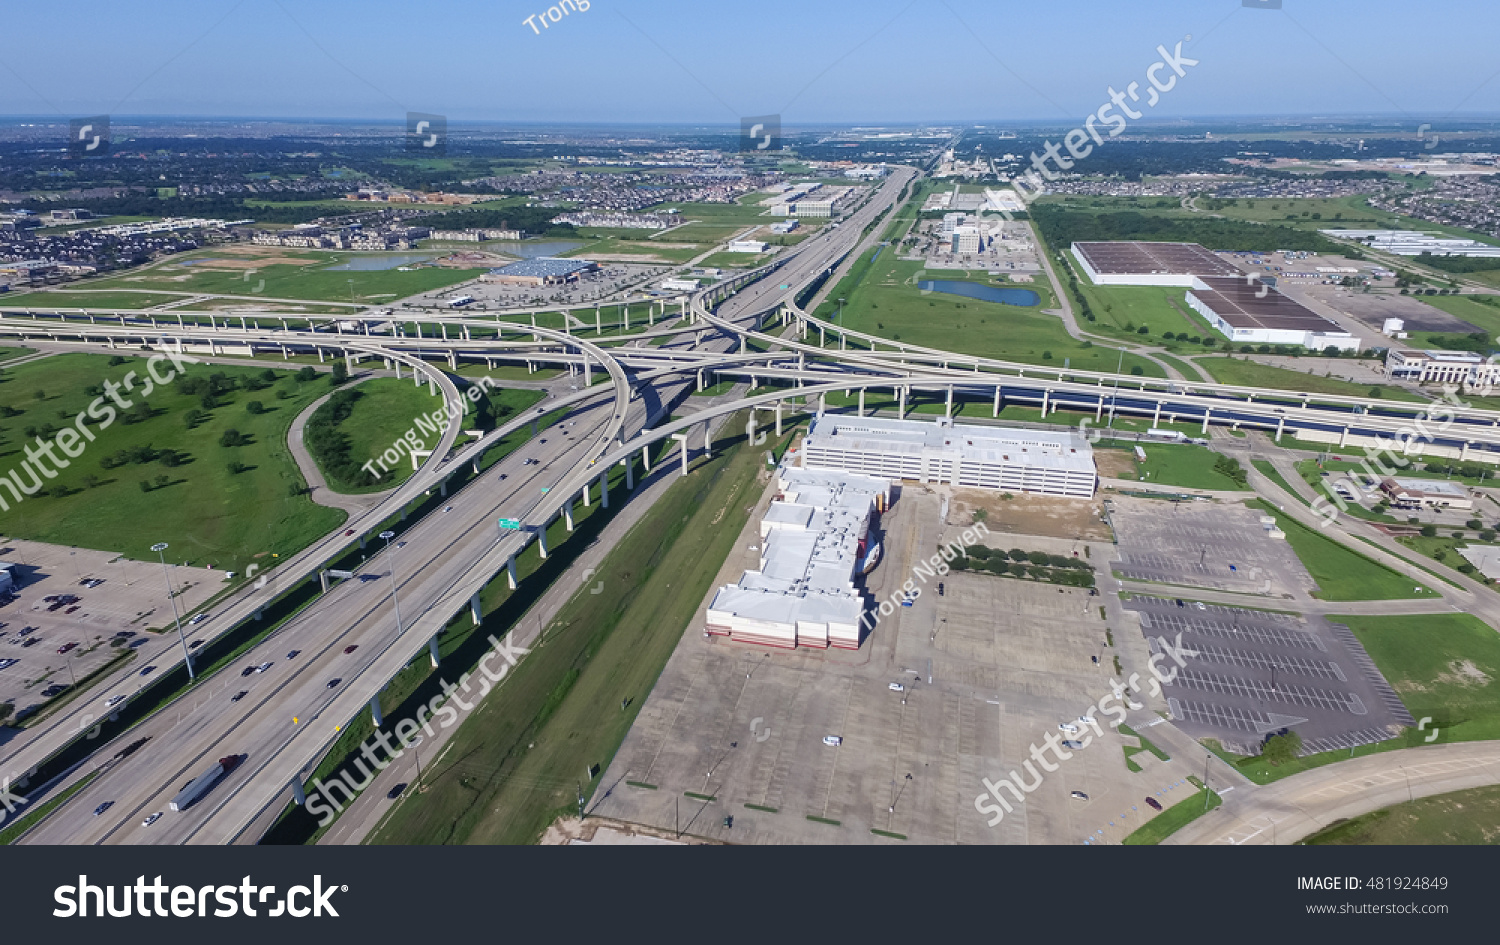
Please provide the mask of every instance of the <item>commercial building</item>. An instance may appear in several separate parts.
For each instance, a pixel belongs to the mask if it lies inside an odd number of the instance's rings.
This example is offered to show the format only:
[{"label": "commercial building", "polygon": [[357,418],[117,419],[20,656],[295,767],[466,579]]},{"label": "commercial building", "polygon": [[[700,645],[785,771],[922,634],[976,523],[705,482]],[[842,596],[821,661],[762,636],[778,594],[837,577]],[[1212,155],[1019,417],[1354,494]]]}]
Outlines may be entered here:
[{"label": "commercial building", "polygon": [[787,234],[797,229],[800,224],[798,220],[786,220],[771,225],[770,229],[773,234]]},{"label": "commercial building", "polygon": [[4,564],[0,564],[0,596],[12,596],[15,592],[16,586],[11,569],[12,565],[8,563]]},{"label": "commercial building", "polygon": [[471,228],[458,230],[432,230],[431,238],[437,240],[479,242],[489,240],[522,240],[525,235],[524,231],[509,229],[492,229]]},{"label": "commercial building", "polygon": [[1389,376],[1394,379],[1445,384],[1457,384],[1475,387],[1500,383],[1500,365],[1473,352],[1442,350],[1417,350],[1392,348],[1387,352],[1386,365]]},{"label": "commercial building", "polygon": [[672,277],[664,280],[658,284],[661,289],[669,291],[696,291],[699,287],[699,281],[696,279],[681,277]]},{"label": "commercial building", "polygon": [[1135,286],[1150,285],[1193,287],[1195,277],[1245,277],[1238,268],[1197,243],[1179,243],[1120,241],[1116,242],[1075,242],[1071,248],[1073,255],[1094,284]]},{"label": "commercial building", "polygon": [[1426,508],[1437,509],[1469,510],[1473,508],[1474,502],[1465,489],[1459,484],[1443,480],[1384,478],[1379,485],[1380,490],[1396,509],[1411,510]]},{"label": "commercial building", "polygon": [[559,284],[576,280],[581,273],[598,270],[597,263],[581,259],[568,259],[552,257],[539,257],[534,259],[524,260],[491,270],[481,277],[481,281],[519,285],[538,286]]},{"label": "commercial building", "polygon": [[744,572],[738,583],[720,588],[707,609],[705,632],[738,641],[785,648],[799,647],[858,649],[860,641],[860,620],[866,601],[854,584],[872,555],[872,530],[878,511],[888,506],[889,481],[859,474],[783,468],[778,473],[778,493],[760,523],[760,558],[757,569]]},{"label": "commercial building", "polygon": [[952,233],[950,244],[951,252],[955,254],[976,254],[982,250],[984,243],[980,227],[969,225],[956,226]]},{"label": "commercial building", "polygon": [[1242,277],[1196,277],[1185,298],[1188,304],[1229,340],[1238,344],[1269,344],[1292,345],[1319,351],[1332,347],[1342,351],[1358,350],[1359,340],[1335,322],[1316,313],[1273,288],[1258,281],[1252,282]]},{"label": "commercial building", "polygon": [[1400,230],[1358,230],[1327,229],[1319,231],[1324,235],[1361,242],[1375,250],[1402,256],[1416,256],[1426,253],[1436,256],[1500,257],[1500,247],[1482,243],[1471,239],[1446,237],[1438,234]]},{"label": "commercial building", "polygon": [[730,241],[727,245],[727,251],[734,253],[763,253],[768,250],[769,244],[763,241],[757,240],[743,239]]},{"label": "commercial building", "polygon": [[1097,479],[1090,443],[1076,432],[987,427],[954,424],[951,420],[924,421],[825,415],[815,418],[802,446],[803,468],[814,470],[841,471],[893,479],[946,483],[970,487],[1061,496],[1092,497]]}]

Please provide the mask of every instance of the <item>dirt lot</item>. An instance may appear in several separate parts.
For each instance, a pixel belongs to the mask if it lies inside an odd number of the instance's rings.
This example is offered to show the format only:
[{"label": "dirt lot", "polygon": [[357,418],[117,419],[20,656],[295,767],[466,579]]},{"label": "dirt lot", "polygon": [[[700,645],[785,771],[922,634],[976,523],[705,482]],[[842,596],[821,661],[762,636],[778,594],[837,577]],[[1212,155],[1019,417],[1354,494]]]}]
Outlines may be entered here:
[{"label": "dirt lot", "polygon": [[1126,450],[1096,449],[1094,455],[1098,476],[1105,478],[1136,478],[1136,468],[1134,456]]},{"label": "dirt lot", "polygon": [[[1014,493],[1009,500],[990,490],[954,488],[947,518],[947,524],[963,527],[972,523],[974,512],[981,508],[986,510],[985,524],[994,532],[1071,539],[1110,540],[1111,535],[1102,518],[1102,507],[1098,499],[1076,499]],[[1101,462],[1101,474],[1107,474]]]}]

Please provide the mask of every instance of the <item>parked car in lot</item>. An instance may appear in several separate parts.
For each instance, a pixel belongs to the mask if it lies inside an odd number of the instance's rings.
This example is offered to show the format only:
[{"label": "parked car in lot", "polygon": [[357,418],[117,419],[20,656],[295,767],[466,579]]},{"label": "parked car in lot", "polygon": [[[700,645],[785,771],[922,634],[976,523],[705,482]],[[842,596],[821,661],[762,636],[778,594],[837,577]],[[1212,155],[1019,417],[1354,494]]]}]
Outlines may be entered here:
[{"label": "parked car in lot", "polygon": [[1070,791],[1070,796],[1075,799],[1085,800],[1085,801],[1089,800],[1089,795],[1083,791]]},{"label": "parked car in lot", "polygon": [[839,736],[833,735],[828,735],[823,738],[823,744],[832,747],[837,747],[841,745],[843,739]]},{"label": "parked car in lot", "polygon": [[33,646],[40,642],[40,638],[32,637],[27,639],[21,644],[24,648]]},{"label": "parked car in lot", "polygon": [[905,692],[905,687],[902,683],[896,682],[891,682],[888,687],[892,691],[901,692]]},{"label": "parked car in lot", "polygon": [[1065,748],[1072,749],[1082,749],[1084,746],[1082,742],[1074,740],[1065,740],[1061,743]]},{"label": "parked car in lot", "polygon": [[1144,802],[1154,810],[1158,811],[1162,811],[1162,804],[1153,797],[1146,797]]},{"label": "parked car in lot", "polygon": [[69,642],[58,648],[56,652],[59,654],[65,654],[76,648],[79,644],[76,642]]},{"label": "parked car in lot", "polygon": [[1077,725],[1072,723],[1064,722],[1059,724],[1059,729],[1066,733],[1073,734],[1077,734],[1079,730]]}]

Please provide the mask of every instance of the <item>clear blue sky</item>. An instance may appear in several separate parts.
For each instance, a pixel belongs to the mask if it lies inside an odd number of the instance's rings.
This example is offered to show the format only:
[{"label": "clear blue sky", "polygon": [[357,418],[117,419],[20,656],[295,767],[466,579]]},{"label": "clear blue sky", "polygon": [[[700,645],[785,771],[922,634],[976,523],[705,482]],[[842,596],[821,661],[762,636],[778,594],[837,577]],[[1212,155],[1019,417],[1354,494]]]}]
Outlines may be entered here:
[{"label": "clear blue sky", "polygon": [[1284,10],[1246,9],[1239,0],[1026,0],[803,0],[597,0],[537,34],[522,21],[546,7],[512,0],[157,0],[148,4],[76,0],[10,4],[0,56],[0,114],[57,116],[97,114],[399,118],[408,110],[448,114],[453,120],[720,123],[745,115],[783,113],[786,123],[987,120],[1075,120],[1106,101],[1106,88],[1143,80],[1159,43],[1171,48],[1188,34],[1183,53],[1200,61],[1150,113],[1151,117],[1390,114],[1425,122],[1458,113],[1500,115],[1500,5],[1490,0],[1283,0]]}]

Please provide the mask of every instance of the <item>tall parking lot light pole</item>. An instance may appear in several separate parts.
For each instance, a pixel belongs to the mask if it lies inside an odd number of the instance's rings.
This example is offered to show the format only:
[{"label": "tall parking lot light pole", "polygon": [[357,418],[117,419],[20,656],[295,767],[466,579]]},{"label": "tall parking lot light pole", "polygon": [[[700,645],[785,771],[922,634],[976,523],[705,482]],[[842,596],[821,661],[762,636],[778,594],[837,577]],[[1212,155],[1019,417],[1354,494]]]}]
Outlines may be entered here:
[{"label": "tall parking lot light pole", "polygon": [[170,573],[164,558],[164,551],[170,546],[166,543],[162,542],[152,545],[151,550],[158,552],[162,563],[167,585],[169,600],[172,606],[175,624],[183,650],[185,664],[191,681],[196,679],[191,660],[191,653],[186,642],[175,600],[174,592],[170,579]]},{"label": "tall parking lot light pole", "polygon": [[387,530],[380,533],[378,537],[384,539],[386,543],[386,556],[390,565],[392,588],[391,594],[397,627],[399,635],[404,632],[401,621],[397,596],[397,583],[394,571],[394,565],[390,540],[395,536],[393,531]]},{"label": "tall parking lot light pole", "polygon": [[1112,430],[1118,396],[1119,382],[1119,375],[1123,368],[1123,356],[1126,350],[1124,346],[1119,347],[1120,352],[1114,384],[1114,391],[1111,400],[1110,414],[1108,424],[1108,428]]}]

